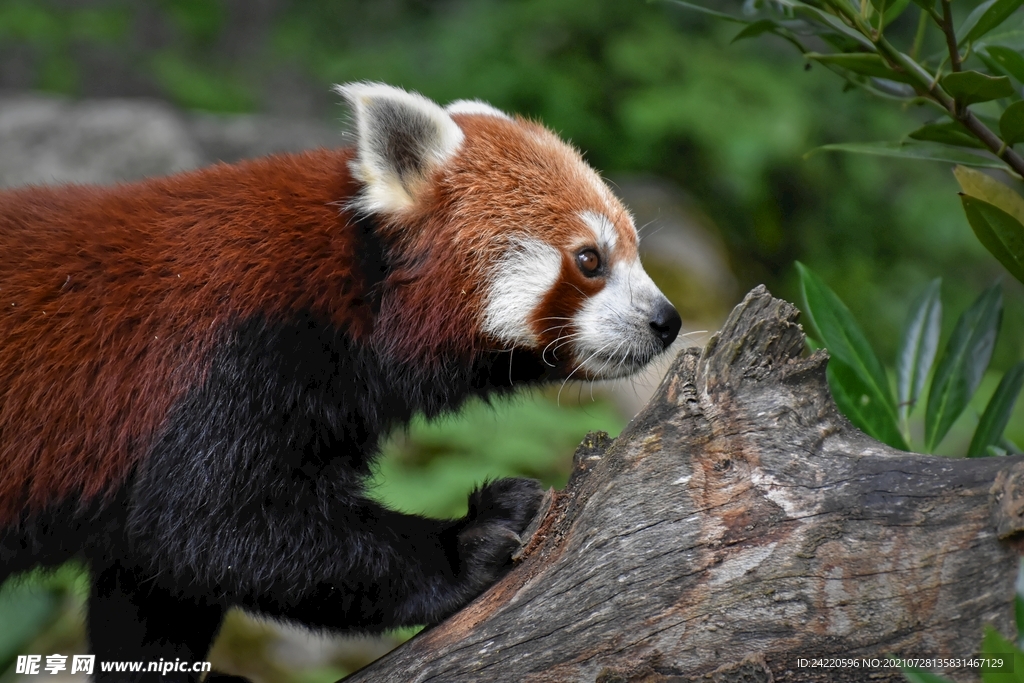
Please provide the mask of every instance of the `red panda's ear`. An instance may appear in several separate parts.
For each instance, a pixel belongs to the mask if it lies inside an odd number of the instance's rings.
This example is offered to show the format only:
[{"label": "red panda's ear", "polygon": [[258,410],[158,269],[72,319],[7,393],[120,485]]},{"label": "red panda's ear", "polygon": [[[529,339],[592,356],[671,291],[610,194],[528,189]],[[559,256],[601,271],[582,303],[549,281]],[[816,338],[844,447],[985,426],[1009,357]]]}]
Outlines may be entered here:
[{"label": "red panda's ear", "polygon": [[399,213],[414,206],[430,175],[456,153],[464,137],[462,131],[443,108],[421,95],[379,83],[353,83],[336,86],[335,90],[344,97],[354,113],[357,155],[350,164],[356,178],[364,183],[364,190],[354,202],[355,209],[371,213]]}]

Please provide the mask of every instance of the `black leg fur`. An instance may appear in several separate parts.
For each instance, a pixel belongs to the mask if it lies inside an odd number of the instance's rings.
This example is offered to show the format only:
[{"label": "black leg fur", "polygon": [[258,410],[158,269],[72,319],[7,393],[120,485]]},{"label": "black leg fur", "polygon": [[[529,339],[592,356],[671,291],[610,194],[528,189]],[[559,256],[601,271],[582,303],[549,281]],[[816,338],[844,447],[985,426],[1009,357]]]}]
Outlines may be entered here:
[{"label": "black leg fur", "polygon": [[88,623],[92,652],[97,656],[94,681],[199,681],[199,675],[177,672],[155,673],[101,672],[100,662],[139,661],[144,662],[177,661],[192,663],[205,660],[211,643],[219,628],[223,614],[222,607],[198,596],[177,597],[135,567],[117,561],[104,568],[93,567],[93,586],[88,608]]},{"label": "black leg fur", "polygon": [[[439,621],[481,592],[508,568],[511,555],[519,545],[519,535],[537,509],[542,491],[533,480],[502,479],[473,494],[470,514],[463,519],[444,521],[397,513],[366,499],[347,497],[334,499],[327,510],[293,511],[290,515],[240,508],[241,515],[212,517],[222,536],[234,538],[210,550],[206,557],[189,567],[173,567],[176,558],[158,550],[148,555],[170,571],[176,583],[207,585],[223,602],[316,627],[370,631]],[[146,594],[138,595],[143,602],[152,599]],[[301,495],[295,507],[305,506]]]}]

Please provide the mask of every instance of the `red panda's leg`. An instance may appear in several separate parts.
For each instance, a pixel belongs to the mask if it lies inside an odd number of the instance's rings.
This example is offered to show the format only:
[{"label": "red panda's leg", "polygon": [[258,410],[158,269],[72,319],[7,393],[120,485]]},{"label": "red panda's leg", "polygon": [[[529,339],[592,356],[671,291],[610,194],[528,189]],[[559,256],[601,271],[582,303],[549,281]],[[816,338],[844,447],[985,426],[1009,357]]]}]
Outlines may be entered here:
[{"label": "red panda's leg", "polygon": [[[527,479],[500,479],[471,493],[467,517],[456,520],[438,520],[390,511],[366,499],[335,516],[338,535],[331,546],[341,552],[333,558],[333,566],[323,566],[322,576],[314,585],[303,587],[279,585],[255,594],[242,606],[309,625],[378,632],[393,627],[436,623],[469,602],[511,568],[510,556],[520,545],[519,533],[530,523],[543,493],[537,482]],[[322,547],[309,551],[322,553]]]},{"label": "red panda's leg", "polygon": [[[377,632],[400,626],[435,623],[462,607],[508,570],[512,553],[519,547],[519,533],[530,523],[543,493],[535,480],[502,478],[471,494],[469,515],[457,520],[437,520],[388,510],[374,501],[337,491],[335,496],[317,499],[299,482],[275,481],[241,491],[224,490],[225,498],[210,506],[193,499],[190,507],[172,498],[137,500],[134,528],[152,525],[136,544],[162,582],[180,575],[177,592],[216,595],[223,603],[321,628]],[[183,512],[169,527],[149,516],[161,508],[173,508]],[[288,502],[264,507],[267,488],[283,489]],[[222,472],[201,477],[207,482],[224,481]],[[166,487],[151,493],[166,496],[174,490]],[[145,603],[150,595],[140,591],[134,598]]]},{"label": "red panda's leg", "polygon": [[[170,668],[165,663],[186,662],[190,664],[206,660],[209,648],[222,620],[223,609],[200,596],[176,597],[159,585],[155,579],[140,570],[116,559],[107,566],[93,566],[93,585],[88,607],[88,621],[91,650],[96,656],[93,679],[99,683],[106,681],[198,681],[201,675],[170,670],[166,673],[145,671],[150,662],[156,662],[163,668]],[[142,671],[135,673],[124,671],[103,671],[103,664],[142,662]]]},{"label": "red panda's leg", "polygon": [[[239,490],[220,488],[221,500],[206,498],[228,478],[219,466],[226,464],[215,458],[206,461],[219,465],[208,471],[193,470],[189,500],[176,499],[174,485],[148,490],[146,497],[135,499],[135,518],[130,526],[145,532],[134,543],[161,582],[179,576],[177,592],[212,595],[220,604],[236,605],[312,627],[378,632],[397,627],[436,623],[469,602],[508,570],[521,533],[537,510],[543,493],[539,484],[529,479],[502,479],[487,485],[471,496],[469,514],[461,519],[441,520],[399,513],[330,484],[285,479],[261,481],[252,473],[249,487]],[[162,516],[165,510],[183,511],[182,516]],[[161,483],[179,478],[173,473],[160,477]],[[147,600],[147,594],[138,592],[135,599]],[[274,471],[293,469],[277,465]]]}]

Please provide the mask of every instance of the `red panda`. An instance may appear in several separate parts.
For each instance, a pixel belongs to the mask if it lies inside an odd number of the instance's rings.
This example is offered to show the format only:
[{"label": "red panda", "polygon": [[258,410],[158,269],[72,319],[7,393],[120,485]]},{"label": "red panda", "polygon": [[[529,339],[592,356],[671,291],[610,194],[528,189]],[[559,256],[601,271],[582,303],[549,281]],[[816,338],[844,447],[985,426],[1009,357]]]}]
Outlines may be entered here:
[{"label": "red panda", "polygon": [[110,187],[30,187],[0,194],[0,578],[36,566],[52,566],[78,554],[87,560],[94,581],[88,607],[91,647],[100,660],[203,660],[227,607],[234,606],[315,627],[369,631],[437,621],[464,605],[506,570],[521,533],[539,505],[540,487],[530,479],[500,479],[472,492],[467,517],[442,521],[393,512],[364,496],[364,483],[381,438],[417,413],[433,416],[456,409],[467,400],[549,380],[610,378],[632,374],[670,346],[682,325],[678,314],[645,273],[638,259],[638,237],[630,215],[578,152],[540,125],[470,100],[442,107],[419,95],[381,84],[357,83],[337,87],[354,114],[353,147],[282,155]]}]

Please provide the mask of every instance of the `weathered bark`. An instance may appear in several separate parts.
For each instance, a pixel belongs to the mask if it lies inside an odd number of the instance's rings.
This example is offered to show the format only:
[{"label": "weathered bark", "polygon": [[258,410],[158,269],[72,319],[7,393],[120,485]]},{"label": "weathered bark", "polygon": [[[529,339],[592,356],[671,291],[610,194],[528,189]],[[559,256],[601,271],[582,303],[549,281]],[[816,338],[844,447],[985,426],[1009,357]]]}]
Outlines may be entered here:
[{"label": "weathered bark", "polygon": [[[613,442],[602,435],[589,435],[575,457],[575,472],[565,490],[554,493],[516,569],[472,604],[346,681],[686,681],[902,681],[897,669],[818,669],[798,666],[797,657],[966,656],[976,654],[985,623],[1012,637],[1012,597],[1018,559],[1013,537],[1024,525],[1024,462],[1021,457],[954,459],[896,451],[862,434],[837,412],[826,387],[824,352],[803,357],[804,339],[794,308],[758,287],[733,312],[722,331],[703,350],[682,352],[652,401]],[[976,680],[977,673],[965,669],[949,671],[958,680]]]}]

